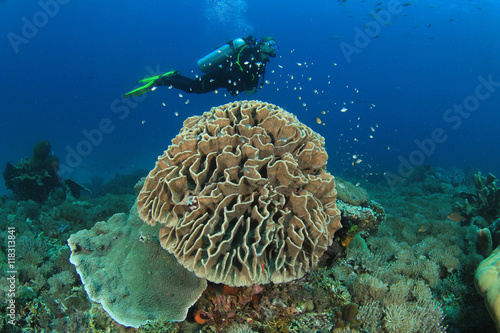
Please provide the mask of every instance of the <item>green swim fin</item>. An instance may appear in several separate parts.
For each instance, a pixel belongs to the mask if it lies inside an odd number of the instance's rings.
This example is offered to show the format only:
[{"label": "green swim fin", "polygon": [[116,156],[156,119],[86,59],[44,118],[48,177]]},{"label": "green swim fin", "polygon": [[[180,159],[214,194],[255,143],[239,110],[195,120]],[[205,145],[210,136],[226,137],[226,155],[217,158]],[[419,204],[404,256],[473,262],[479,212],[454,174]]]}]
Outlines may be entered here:
[{"label": "green swim fin", "polygon": [[153,81],[162,77],[171,77],[180,74],[180,72],[175,70],[173,70],[166,73],[159,75],[149,77],[139,80],[138,83],[141,83]]},{"label": "green swim fin", "polygon": [[142,86],[129,92],[124,95],[125,98],[142,95],[148,92],[153,88],[155,81],[156,80],[163,77],[170,77],[178,75],[181,72],[174,70],[173,70],[163,74],[154,76],[142,79],[137,82],[140,83],[147,83]]},{"label": "green swim fin", "polygon": [[146,93],[151,90],[154,85],[154,80],[151,81],[140,87],[125,94],[124,95],[125,98],[136,96],[138,96]]}]

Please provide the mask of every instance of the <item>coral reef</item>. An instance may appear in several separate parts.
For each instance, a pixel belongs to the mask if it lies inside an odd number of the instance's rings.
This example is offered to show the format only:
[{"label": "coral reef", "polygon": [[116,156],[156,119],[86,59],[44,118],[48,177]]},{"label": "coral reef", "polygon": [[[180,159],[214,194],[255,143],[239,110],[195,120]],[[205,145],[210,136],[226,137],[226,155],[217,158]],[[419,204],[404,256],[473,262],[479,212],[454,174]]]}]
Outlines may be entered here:
[{"label": "coral reef", "polygon": [[148,170],[137,170],[130,174],[118,174],[112,179],[106,183],[101,185],[99,179],[94,178],[92,183],[89,187],[96,189],[93,191],[99,195],[114,194],[134,194],[134,187],[138,181],[140,179],[148,174]]},{"label": "coral reef", "polygon": [[454,188],[458,186],[464,182],[466,178],[466,174],[462,169],[456,168],[445,169],[441,168],[435,168],[437,169],[432,169],[428,171],[428,177],[432,179],[433,178],[440,180],[445,183],[451,184]]},{"label": "coral reef", "polygon": [[87,191],[89,190],[71,179],[67,179],[63,180],[58,174],[59,166],[59,159],[54,155],[50,155],[50,143],[47,141],[40,141],[33,147],[33,157],[24,159],[17,164],[7,163],[3,175],[7,189],[12,190],[15,200],[32,200],[39,203],[43,203],[58,189],[60,193],[55,195],[62,195],[63,199],[70,195],[78,199],[82,191]]},{"label": "coral reef", "polygon": [[[370,196],[359,206],[339,201],[344,227],[335,233],[333,243],[319,260],[317,266],[302,277],[287,283],[235,287],[211,283],[188,312],[185,320],[181,322],[162,320],[148,323],[136,329],[116,324],[98,303],[91,302],[74,267],[69,261],[71,251],[66,243],[69,235],[83,229],[91,229],[97,221],[107,221],[113,213],[128,213],[135,199],[135,195],[102,195],[78,200],[56,187],[43,203],[12,200],[6,197],[0,198],[0,249],[7,254],[8,227],[14,226],[16,230],[16,286],[17,321],[14,330],[6,321],[8,280],[0,279],[0,331],[37,332],[149,332],[260,332],[441,332],[496,332],[495,324],[488,315],[484,302],[495,297],[483,299],[474,289],[474,272],[491,247],[487,230],[495,241],[495,225],[500,225],[500,219],[472,217],[472,224],[447,219],[460,193],[476,193],[476,184],[463,182],[456,187],[437,177],[433,168],[427,168],[417,178],[392,192],[383,185],[349,179],[355,183],[360,182]],[[492,291],[497,289],[495,259],[481,266],[477,274],[490,280],[485,284],[477,282],[480,290],[487,285]],[[156,248],[163,254],[169,254],[158,246],[157,232],[143,236],[156,240]],[[1,256],[0,267],[4,272],[8,270],[7,258]],[[135,245],[146,245],[140,241],[140,232],[131,238]],[[108,236],[101,224],[93,230],[100,230],[102,241]],[[117,177],[117,189],[121,188],[119,178],[129,185],[128,177]],[[113,217],[114,222],[124,222],[125,214]],[[163,282],[155,279],[155,287]],[[145,224],[136,222],[142,227],[151,228]],[[488,187],[487,177],[482,182]],[[373,200],[380,204],[372,207]],[[478,247],[478,241],[485,243]]]},{"label": "coral reef", "polygon": [[198,276],[214,282],[238,286],[272,282],[280,283],[299,278],[316,266],[322,254],[332,242],[335,231],[341,228],[340,215],[335,202],[336,195],[334,177],[326,171],[327,154],[324,148],[324,139],[289,113],[274,105],[257,101],[241,101],[216,107],[200,116],[188,118],[180,132],[149,174],[138,197],[139,214],[143,220],[153,225],[159,222],[164,225],[160,231],[160,240],[164,248],[175,255],[179,262]]},{"label": "coral reef", "polygon": [[50,155],[50,143],[47,141],[40,141],[33,147],[33,156],[29,159],[25,159],[15,165],[12,163],[7,163],[3,175],[7,189],[11,189],[16,200],[32,200],[38,202],[44,202],[48,197],[51,191],[57,187],[61,186],[61,181],[57,173],[59,166],[59,159],[54,155]]},{"label": "coral reef", "polygon": [[[242,287],[229,287],[225,285],[209,284],[209,286],[193,308],[194,318],[200,325],[196,332],[230,332],[235,328],[258,332],[302,332],[315,329],[316,331],[327,332],[331,330],[337,320],[333,315],[327,314],[335,310],[335,306],[344,303],[331,290],[319,285],[324,276],[313,272],[301,279],[286,283],[275,285],[271,284]],[[180,331],[184,329],[185,325],[181,324]]]},{"label": "coral reef", "polygon": [[337,206],[341,213],[341,219],[343,227],[336,234],[336,239],[338,239],[340,244],[345,247],[348,246],[355,236],[361,233],[366,233],[366,237],[369,231],[374,232],[378,225],[387,219],[383,207],[374,201],[365,201],[363,205],[359,206],[346,203],[342,201],[338,201]]},{"label": "coral reef", "polygon": [[138,327],[150,321],[184,321],[189,308],[199,297],[206,287],[206,281],[197,277],[177,263],[174,257],[161,248],[157,237],[158,229],[145,224],[139,218],[135,204],[128,217],[123,213],[114,215],[106,222],[99,222],[90,230],[81,230],[67,239],[72,252],[70,262],[75,265],[90,299],[101,304],[115,321],[126,326]]},{"label": "coral reef", "polygon": [[346,180],[336,177],[336,181],[337,199],[342,201],[347,204],[354,206],[362,206],[367,202],[368,198],[368,194],[365,189],[358,185],[357,186]]},{"label": "coral reef", "polygon": [[[376,234],[367,239],[368,249],[348,247],[344,265],[334,270],[336,277],[353,292],[358,280],[348,276],[351,270],[360,274],[370,274],[386,285],[389,289],[381,300],[366,300],[365,304],[360,304],[359,318],[362,328],[371,332],[389,332],[391,328],[405,327],[402,331],[432,332],[441,330],[447,326],[449,331],[471,331],[494,332],[480,303],[481,299],[475,292],[473,284],[474,272],[482,257],[477,251],[477,227],[447,219],[458,194],[467,188],[463,185],[457,188],[450,186],[443,193],[427,192],[422,191],[422,185],[430,183],[428,178],[419,182],[413,182],[393,192],[385,191],[383,186],[369,184],[368,191],[383,205],[388,219],[380,225]],[[426,322],[421,324],[422,317],[412,314],[415,306],[427,313]],[[397,324],[394,318],[398,318],[394,304],[398,304],[407,310],[399,310],[403,323]],[[353,298],[364,297],[353,294]],[[424,326],[434,322],[432,327]],[[408,316],[412,316],[412,320],[407,321]],[[387,307],[393,303],[392,309]]]},{"label": "coral reef", "polygon": [[[98,220],[106,220],[115,213],[129,211],[136,197],[132,195],[109,195],[78,200],[71,196],[56,197],[57,187],[43,204],[32,201],[17,201],[4,197],[0,198],[0,247],[2,253],[7,253],[8,227],[15,227],[16,258],[15,267],[17,272],[15,283],[17,287],[16,300],[16,325],[14,329],[6,320],[6,306],[8,286],[5,278],[0,279],[0,331],[17,332],[119,332],[118,328],[104,311],[89,300],[74,266],[69,261],[71,251],[66,243],[70,234],[86,227],[93,226]],[[5,256],[0,256],[0,267],[4,273],[9,270]]]},{"label": "coral reef", "polygon": [[461,214],[469,218],[480,216],[490,223],[499,218],[500,216],[500,190],[497,184],[497,178],[490,173],[486,178],[480,173],[475,174],[473,179],[476,191],[475,193],[462,192],[459,196],[465,199],[461,202],[457,202],[456,205],[457,209],[461,212]]}]

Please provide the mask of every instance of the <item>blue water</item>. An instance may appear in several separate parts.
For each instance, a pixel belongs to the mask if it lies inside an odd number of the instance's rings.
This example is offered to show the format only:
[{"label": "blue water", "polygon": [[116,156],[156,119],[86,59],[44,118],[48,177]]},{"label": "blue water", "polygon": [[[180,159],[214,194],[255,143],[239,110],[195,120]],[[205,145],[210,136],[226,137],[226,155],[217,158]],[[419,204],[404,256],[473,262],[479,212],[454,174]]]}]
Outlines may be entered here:
[{"label": "blue water", "polygon": [[[249,35],[272,36],[279,42],[279,54],[268,66],[266,78],[270,83],[252,97],[276,104],[297,115],[300,120],[325,137],[329,157],[328,168],[335,175],[365,176],[390,174],[405,178],[414,167],[422,164],[448,168],[471,168],[500,175],[500,151],[498,147],[500,125],[500,3],[493,1],[411,1],[411,6],[395,1],[331,1],[194,0],[172,1],[86,1],[50,0],[35,2],[5,0],[0,3],[0,167],[31,155],[33,145],[40,140],[48,140],[62,164],[61,175],[85,184],[95,176],[110,179],[117,173],[127,173],[139,168],[150,169],[182,126],[184,119],[235,99],[221,90],[218,94],[190,95],[161,87],[139,99],[123,100],[121,96],[136,87],[137,80],[150,74],[176,69],[187,75],[201,74],[196,65],[196,60],[232,38]],[[461,115],[446,110],[465,104],[467,109]],[[1,181],[0,193],[8,193]],[[93,142],[83,133],[92,133]],[[248,99],[243,93],[236,99]]]}]

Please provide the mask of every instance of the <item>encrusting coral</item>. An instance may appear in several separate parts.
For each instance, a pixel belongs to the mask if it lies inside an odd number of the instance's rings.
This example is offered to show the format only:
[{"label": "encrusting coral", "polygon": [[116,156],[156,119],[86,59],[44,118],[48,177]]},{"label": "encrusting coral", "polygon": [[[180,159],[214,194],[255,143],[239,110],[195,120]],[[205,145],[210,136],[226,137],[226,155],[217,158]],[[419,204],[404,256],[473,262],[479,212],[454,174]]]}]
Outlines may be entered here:
[{"label": "encrusting coral", "polygon": [[339,211],[336,206],[335,178],[326,171],[327,154],[324,145],[324,138],[299,121],[291,114],[275,105],[257,101],[239,101],[213,108],[202,115],[188,118],[179,134],[172,140],[172,144],[158,160],[154,169],[150,172],[138,197],[139,215],[145,222],[154,225],[158,222],[164,225],[160,231],[160,240],[163,247],[173,254],[184,267],[211,281],[236,286],[243,286],[258,283],[281,283],[300,278],[318,263],[320,257],[332,242],[335,231],[341,228]]},{"label": "encrusting coral", "polygon": [[75,266],[90,299],[101,304],[108,314],[118,323],[128,326],[138,327],[150,321],[160,320],[175,321],[183,321],[186,317],[188,309],[199,297],[206,287],[206,280],[200,279],[177,263],[173,256],[160,247],[157,236],[158,229],[145,224],[138,218],[137,209],[134,205],[128,217],[124,213],[114,215],[106,222],[99,222],[90,230],[82,230],[73,235],[67,240],[72,252],[70,260]]},{"label": "encrusting coral", "polygon": [[365,189],[358,185],[358,187],[350,182],[340,178],[336,176],[336,181],[337,199],[354,206],[361,206],[365,204],[368,200],[368,195]]}]

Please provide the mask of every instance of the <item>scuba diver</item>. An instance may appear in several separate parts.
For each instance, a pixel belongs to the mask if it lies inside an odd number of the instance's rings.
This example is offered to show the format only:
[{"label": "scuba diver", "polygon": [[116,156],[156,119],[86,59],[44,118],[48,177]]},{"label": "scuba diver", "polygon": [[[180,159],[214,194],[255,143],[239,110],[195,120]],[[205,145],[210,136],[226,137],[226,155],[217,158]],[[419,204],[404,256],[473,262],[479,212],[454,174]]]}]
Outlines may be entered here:
[{"label": "scuba diver", "polygon": [[194,79],[180,75],[179,71],[173,70],[161,75],[152,76],[138,81],[144,85],[124,95],[124,97],[138,96],[153,90],[158,86],[170,86],[188,93],[194,93],[199,94],[213,91],[219,88],[226,88],[231,95],[235,96],[244,91],[248,95],[254,94],[258,88],[263,88],[266,63],[276,56],[278,46],[273,37],[263,37],[258,40],[251,36],[244,38],[236,38],[197,61],[198,66],[205,74]]}]

